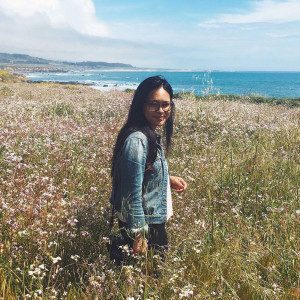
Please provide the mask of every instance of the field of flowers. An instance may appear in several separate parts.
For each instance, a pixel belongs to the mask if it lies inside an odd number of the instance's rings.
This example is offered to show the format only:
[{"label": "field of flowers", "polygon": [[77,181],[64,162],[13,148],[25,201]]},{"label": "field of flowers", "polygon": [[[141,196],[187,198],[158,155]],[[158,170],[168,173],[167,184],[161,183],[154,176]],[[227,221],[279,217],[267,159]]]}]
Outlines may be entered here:
[{"label": "field of flowers", "polygon": [[300,119],[300,108],[226,101],[207,98],[200,100],[189,94],[175,99],[177,113],[172,152],[168,158],[171,174],[182,176],[189,184],[187,192],[180,195],[173,194],[174,215],[168,223],[170,250],[164,264],[155,256],[140,257],[135,263],[118,268],[109,261],[106,246],[110,209],[108,201],[111,187],[110,160],[116,136],[126,117],[133,93],[118,91],[102,92],[83,86],[20,83],[8,84],[0,83],[0,299],[232,299],[299,299],[299,247]]}]

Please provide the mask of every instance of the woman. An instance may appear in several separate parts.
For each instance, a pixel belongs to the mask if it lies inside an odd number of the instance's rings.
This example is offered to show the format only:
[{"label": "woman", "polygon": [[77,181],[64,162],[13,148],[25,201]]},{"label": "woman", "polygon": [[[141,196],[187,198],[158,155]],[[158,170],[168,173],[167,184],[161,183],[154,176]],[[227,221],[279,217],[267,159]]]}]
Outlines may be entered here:
[{"label": "woman", "polygon": [[160,76],[153,76],[146,79],[139,85],[135,93],[129,112],[127,121],[119,133],[113,153],[112,166],[113,187],[110,201],[116,210],[121,231],[128,244],[132,247],[133,253],[142,254],[146,252],[148,247],[158,249],[162,255],[168,247],[168,239],[165,227],[166,220],[172,215],[172,204],[170,186],[178,192],[183,192],[188,185],[181,177],[169,176],[168,168],[161,143],[161,137],[155,130],[163,125],[165,134],[167,153],[170,149],[175,108],[172,101],[173,91],[169,83]]}]

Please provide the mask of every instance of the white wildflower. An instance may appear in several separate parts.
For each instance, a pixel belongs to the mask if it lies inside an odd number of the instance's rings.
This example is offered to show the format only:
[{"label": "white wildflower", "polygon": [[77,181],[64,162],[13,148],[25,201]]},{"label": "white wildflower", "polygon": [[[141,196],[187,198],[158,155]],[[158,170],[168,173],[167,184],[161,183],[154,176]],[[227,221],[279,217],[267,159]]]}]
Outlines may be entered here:
[{"label": "white wildflower", "polygon": [[81,256],[77,255],[71,255],[71,259],[76,260],[74,261],[78,261],[78,258]]},{"label": "white wildflower", "polygon": [[193,290],[191,288],[193,287],[189,285],[187,286],[185,286],[181,291],[181,293],[179,293],[179,297],[180,299],[185,298],[186,298],[193,295]]},{"label": "white wildflower", "polygon": [[51,257],[53,256],[50,257],[54,264],[59,263],[57,262],[61,261],[61,257],[57,256],[59,257]]}]

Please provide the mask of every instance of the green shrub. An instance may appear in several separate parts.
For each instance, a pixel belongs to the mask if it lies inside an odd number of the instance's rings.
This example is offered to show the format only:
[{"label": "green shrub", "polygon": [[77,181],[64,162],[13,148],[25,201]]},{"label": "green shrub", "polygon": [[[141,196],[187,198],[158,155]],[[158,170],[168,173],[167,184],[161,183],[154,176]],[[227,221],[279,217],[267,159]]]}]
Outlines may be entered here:
[{"label": "green shrub", "polygon": [[0,99],[3,99],[7,97],[12,96],[14,95],[14,91],[9,88],[5,86],[1,88],[0,89]]},{"label": "green shrub", "polygon": [[194,99],[200,101],[215,101],[219,100],[228,101],[251,102],[250,103],[274,105],[283,105],[289,107],[300,107],[300,98],[284,98],[267,97],[259,95],[253,94],[248,95],[250,96],[243,96],[230,94],[220,95],[215,94],[203,95],[204,96],[197,95],[192,92],[180,92],[174,94],[174,99],[190,99],[188,100]]},{"label": "green shrub", "polygon": [[44,107],[43,112],[47,115],[66,116],[70,116],[73,114],[74,110],[74,109],[71,104],[62,102],[60,103],[55,103],[49,106]]}]

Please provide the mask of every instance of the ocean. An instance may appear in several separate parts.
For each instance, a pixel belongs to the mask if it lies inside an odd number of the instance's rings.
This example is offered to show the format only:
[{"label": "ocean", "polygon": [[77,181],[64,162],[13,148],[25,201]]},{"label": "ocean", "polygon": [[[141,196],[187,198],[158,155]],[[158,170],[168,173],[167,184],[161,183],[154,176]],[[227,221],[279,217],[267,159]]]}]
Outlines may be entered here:
[{"label": "ocean", "polygon": [[72,71],[64,73],[23,73],[29,78],[34,81],[76,82],[81,83],[88,84],[97,89],[103,90],[118,89],[124,90],[127,89],[135,89],[141,81],[150,76],[161,75],[165,77],[173,87],[174,92],[193,92],[198,95],[217,94],[232,94],[246,96],[253,94],[269,97],[274,97],[278,98],[285,97],[293,98],[300,97],[300,72],[205,72],[198,72],[192,71],[188,72],[178,71],[119,71],[88,70],[84,71]]}]

